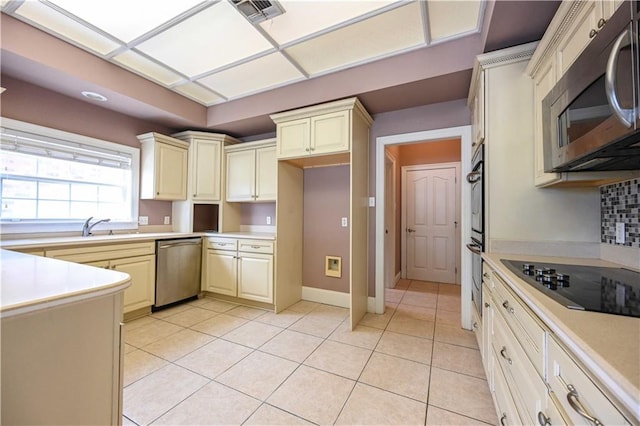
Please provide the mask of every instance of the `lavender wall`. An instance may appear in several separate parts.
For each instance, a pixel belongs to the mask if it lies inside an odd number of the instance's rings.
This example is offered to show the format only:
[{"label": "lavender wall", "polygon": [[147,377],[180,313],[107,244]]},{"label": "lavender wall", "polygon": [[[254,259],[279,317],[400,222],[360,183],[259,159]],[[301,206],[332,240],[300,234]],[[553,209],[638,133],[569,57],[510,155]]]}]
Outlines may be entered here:
[{"label": "lavender wall", "polygon": [[[241,225],[275,226],[276,212],[276,204],[275,203],[243,203],[241,206]],[[266,220],[267,215],[271,217],[271,225],[267,225]]]},{"label": "lavender wall", "polygon": [[[103,108],[65,96],[19,80],[2,75],[2,86],[8,89],[1,95],[3,117],[9,118],[126,145],[140,148],[140,144],[136,135],[152,131],[170,135],[174,130],[134,118]],[[171,202],[165,201],[141,200],[139,204],[139,215],[149,216],[149,225],[162,225],[164,216],[171,216]]]},{"label": "lavender wall", "polygon": [[[471,125],[471,114],[466,103],[466,98],[454,101],[423,106],[373,115],[374,121],[370,133],[370,154],[369,168],[370,184],[369,193],[374,196],[376,192],[375,184],[376,176],[376,139],[380,137],[453,127]],[[376,207],[370,208],[369,223],[369,296],[375,296],[375,233]]]},{"label": "lavender wall", "polygon": [[[303,206],[304,210],[303,241],[303,285],[307,286],[348,293],[350,289],[349,284],[349,252],[350,248],[349,227],[341,227],[341,217],[349,217],[349,206],[350,170],[349,166],[335,166],[304,169],[304,197]],[[325,276],[324,264],[326,255],[342,257],[342,277],[338,278]]]}]

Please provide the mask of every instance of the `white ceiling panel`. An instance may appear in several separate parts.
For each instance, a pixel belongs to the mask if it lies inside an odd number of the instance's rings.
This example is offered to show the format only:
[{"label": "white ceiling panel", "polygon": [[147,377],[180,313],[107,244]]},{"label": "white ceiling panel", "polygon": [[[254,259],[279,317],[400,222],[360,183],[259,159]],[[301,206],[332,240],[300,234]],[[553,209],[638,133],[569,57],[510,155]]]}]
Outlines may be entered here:
[{"label": "white ceiling panel", "polygon": [[124,66],[141,75],[146,76],[164,85],[170,86],[175,84],[184,79],[183,77],[165,67],[160,65],[133,51],[127,51],[112,58],[116,62]]},{"label": "white ceiling panel", "polygon": [[161,33],[138,45],[138,49],[177,70],[191,77],[198,75],[250,57],[273,48],[270,42],[265,39],[261,34],[226,1],[221,1]]},{"label": "white ceiling panel", "polygon": [[314,75],[369,61],[400,52],[416,47],[425,45],[424,30],[419,3],[415,2],[393,10],[288,48],[286,52],[310,74]]},{"label": "white ceiling panel", "polygon": [[105,55],[120,46],[111,40],[80,24],[72,19],[40,2],[32,1],[26,1],[16,10],[16,15],[28,19],[42,28],[48,31],[61,36],[95,53]]},{"label": "white ceiling panel", "polygon": [[276,52],[249,62],[203,78],[198,80],[202,84],[215,90],[224,96],[230,98],[236,97],[265,90],[303,79],[304,75],[299,71],[280,53]]},{"label": "white ceiling panel", "polygon": [[203,0],[176,0],[170,1],[148,0],[50,0],[50,1],[100,29],[127,43],[181,14],[201,2]]},{"label": "white ceiling panel", "polygon": [[183,94],[188,97],[206,106],[225,101],[223,100],[225,99],[201,86],[195,83],[190,82],[179,86],[176,86],[173,90]]},{"label": "white ceiling panel", "polygon": [[462,0],[460,1],[431,1],[427,3],[429,20],[429,26],[431,38],[434,41],[447,38],[451,38],[457,35],[471,32],[477,30],[479,23],[479,15],[481,7],[481,0]]},{"label": "white ceiling panel", "polygon": [[[346,1],[319,1],[315,0],[307,1],[293,0],[293,1],[279,1],[285,10],[284,14],[261,23],[262,29],[274,39],[279,45],[283,45],[329,28],[382,8],[398,1],[394,0],[385,1],[381,0],[371,1],[356,0]],[[299,24],[304,21],[304,25]]]}]

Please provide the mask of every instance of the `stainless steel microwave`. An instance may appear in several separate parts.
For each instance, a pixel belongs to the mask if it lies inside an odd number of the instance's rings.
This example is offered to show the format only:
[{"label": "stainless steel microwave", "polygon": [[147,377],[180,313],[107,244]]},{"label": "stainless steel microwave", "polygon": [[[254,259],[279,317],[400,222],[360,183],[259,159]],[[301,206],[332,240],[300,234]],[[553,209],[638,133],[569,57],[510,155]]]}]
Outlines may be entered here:
[{"label": "stainless steel microwave", "polygon": [[545,98],[542,105],[544,169],[548,172],[631,170],[640,170],[640,81],[639,38],[640,0],[624,1]]}]

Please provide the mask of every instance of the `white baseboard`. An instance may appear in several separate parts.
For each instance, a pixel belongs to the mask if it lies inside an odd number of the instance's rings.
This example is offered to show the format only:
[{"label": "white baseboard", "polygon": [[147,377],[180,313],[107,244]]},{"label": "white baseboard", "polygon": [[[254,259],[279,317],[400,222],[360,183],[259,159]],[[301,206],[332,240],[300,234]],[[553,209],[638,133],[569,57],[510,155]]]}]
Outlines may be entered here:
[{"label": "white baseboard", "polygon": [[[327,304],[340,307],[350,308],[350,294],[341,292],[302,286],[302,299],[313,302]],[[375,306],[376,298],[369,296],[367,300],[367,312],[371,313],[375,313]]]},{"label": "white baseboard", "polygon": [[347,308],[350,308],[350,297],[349,293],[346,293],[311,287],[302,286],[302,299],[309,301]]}]

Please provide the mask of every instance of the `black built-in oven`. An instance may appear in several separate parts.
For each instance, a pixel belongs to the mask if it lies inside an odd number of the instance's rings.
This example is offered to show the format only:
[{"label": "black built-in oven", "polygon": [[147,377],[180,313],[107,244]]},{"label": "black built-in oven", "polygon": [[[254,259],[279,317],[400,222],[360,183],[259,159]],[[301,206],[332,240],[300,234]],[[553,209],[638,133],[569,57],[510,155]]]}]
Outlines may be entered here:
[{"label": "black built-in oven", "polygon": [[472,170],[466,177],[467,181],[471,186],[471,242],[467,244],[467,248],[472,252],[472,300],[477,310],[479,315],[482,315],[482,265],[481,254],[484,250],[484,146],[482,143],[475,152],[472,159]]}]

